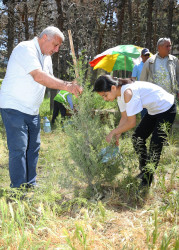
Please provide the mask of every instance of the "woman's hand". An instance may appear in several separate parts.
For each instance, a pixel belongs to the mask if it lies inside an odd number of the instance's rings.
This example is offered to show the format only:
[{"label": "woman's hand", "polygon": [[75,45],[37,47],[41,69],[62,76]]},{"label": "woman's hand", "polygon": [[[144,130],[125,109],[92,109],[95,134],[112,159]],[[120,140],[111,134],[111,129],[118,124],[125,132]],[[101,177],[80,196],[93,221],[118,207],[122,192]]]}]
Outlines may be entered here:
[{"label": "woman's hand", "polygon": [[113,130],[107,135],[106,140],[109,144],[110,143],[114,135],[114,130]]},{"label": "woman's hand", "polygon": [[119,139],[121,135],[122,134],[117,134],[115,135],[116,139],[116,143],[115,141],[117,147],[118,145],[119,147]]},{"label": "woman's hand", "polygon": [[117,134],[116,131],[116,129],[113,130],[107,135],[106,140],[109,144],[112,140],[115,135],[115,142],[118,147],[119,143],[119,138],[121,135],[121,133]]}]

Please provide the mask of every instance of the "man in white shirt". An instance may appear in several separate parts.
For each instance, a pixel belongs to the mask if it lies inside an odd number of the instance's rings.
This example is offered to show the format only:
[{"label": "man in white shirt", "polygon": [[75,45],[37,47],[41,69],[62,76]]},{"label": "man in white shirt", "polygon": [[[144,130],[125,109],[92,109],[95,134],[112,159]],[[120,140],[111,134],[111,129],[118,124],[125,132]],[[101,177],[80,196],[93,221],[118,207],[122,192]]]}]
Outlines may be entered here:
[{"label": "man in white shirt", "polygon": [[0,106],[2,119],[6,129],[8,149],[9,149],[9,168],[11,183],[11,187],[19,188],[23,185],[28,187],[36,185],[36,168],[40,146],[40,124],[39,109],[44,97],[46,87],[60,90],[63,89],[77,95],[82,92],[82,88],[74,82],[70,82],[64,81],[53,76],[51,55],[58,51],[64,39],[64,35],[57,27],[50,26],[43,30],[39,37],[36,37],[32,40],[19,43],[13,50],[9,60],[5,77],[3,81],[0,93]]},{"label": "man in white shirt", "polygon": [[171,49],[171,42],[170,38],[160,38],[157,43],[158,53],[151,57],[145,62],[141,73],[140,80],[141,81],[146,81],[154,83],[160,86],[166,90],[168,92],[175,95],[175,96],[178,95],[179,83],[179,61],[176,57],[171,55],[170,53]]}]

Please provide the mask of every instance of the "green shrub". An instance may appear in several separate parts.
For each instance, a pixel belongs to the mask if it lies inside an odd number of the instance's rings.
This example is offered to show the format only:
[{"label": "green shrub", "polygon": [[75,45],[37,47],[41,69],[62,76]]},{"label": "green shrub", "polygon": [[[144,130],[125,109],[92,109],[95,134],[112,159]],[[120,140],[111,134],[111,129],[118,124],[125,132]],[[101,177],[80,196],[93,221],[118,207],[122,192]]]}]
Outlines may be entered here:
[{"label": "green shrub", "polygon": [[78,104],[76,104],[77,112],[72,117],[70,121],[71,124],[64,124],[65,131],[68,136],[67,142],[68,146],[64,159],[66,169],[81,182],[81,179],[88,184],[91,188],[95,189],[99,187],[103,183],[107,181],[113,181],[115,177],[120,171],[120,157],[110,159],[110,161],[106,163],[102,163],[102,157],[100,152],[107,144],[105,138],[108,130],[109,133],[109,128],[100,118],[99,114],[95,114],[93,111],[94,107],[94,94],[87,85],[84,88],[83,94],[78,98]]},{"label": "green shrub", "polygon": [[[86,75],[86,67],[83,56],[78,60],[78,70],[79,74],[78,83],[84,87],[82,95],[78,98],[74,99],[74,105],[76,110],[73,114],[70,121],[66,121],[64,125],[64,129],[66,133],[67,137],[67,148],[63,158],[65,167],[69,174],[75,178],[80,182],[78,183],[84,183],[88,185],[86,189],[90,195],[94,195],[94,189],[96,193],[96,191],[100,189],[101,185],[107,182],[112,182],[115,178],[117,174],[121,171],[120,163],[121,159],[119,154],[115,157],[110,158],[110,160],[106,163],[102,161],[103,157],[100,152],[108,145],[105,138],[107,133],[109,133],[109,126],[114,128],[114,116],[109,119],[108,124],[100,118],[100,114],[95,112],[95,109],[100,109],[105,108],[106,105],[102,98],[92,91],[93,88],[90,84],[90,75],[87,75],[87,79],[85,79]],[[109,108],[114,107],[116,104],[109,103]]]}]

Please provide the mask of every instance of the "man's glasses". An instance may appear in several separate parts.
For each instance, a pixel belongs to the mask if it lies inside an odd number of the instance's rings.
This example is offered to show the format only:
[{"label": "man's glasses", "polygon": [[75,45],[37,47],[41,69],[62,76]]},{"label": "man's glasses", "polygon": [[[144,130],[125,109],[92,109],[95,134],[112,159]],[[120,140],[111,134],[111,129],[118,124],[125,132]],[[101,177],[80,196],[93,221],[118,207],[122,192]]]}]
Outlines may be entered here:
[{"label": "man's glasses", "polygon": [[143,56],[148,57],[151,56],[149,55],[151,54],[147,54]]}]

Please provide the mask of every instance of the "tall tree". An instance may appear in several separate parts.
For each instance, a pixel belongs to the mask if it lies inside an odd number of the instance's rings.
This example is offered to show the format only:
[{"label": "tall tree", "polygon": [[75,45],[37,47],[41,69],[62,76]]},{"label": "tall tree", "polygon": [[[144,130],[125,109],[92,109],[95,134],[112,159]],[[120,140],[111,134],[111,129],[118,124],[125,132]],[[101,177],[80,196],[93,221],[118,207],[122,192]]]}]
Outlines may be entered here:
[{"label": "tall tree", "polygon": [[25,21],[24,19],[25,32],[25,36],[26,40],[29,40],[29,29],[28,14],[28,6],[26,1],[24,4],[24,17]]},{"label": "tall tree", "polygon": [[39,12],[40,7],[42,2],[42,0],[39,0],[37,6],[36,11],[35,9],[34,22],[34,36],[38,35],[37,34],[37,19]]},{"label": "tall tree", "polygon": [[128,8],[129,22],[129,30],[128,43],[132,43],[133,33],[132,25],[133,23],[132,6],[132,1],[130,0],[128,0]]},{"label": "tall tree", "polygon": [[7,9],[8,15],[7,32],[7,54],[8,60],[12,52],[14,45],[14,28],[15,20],[14,15],[15,15],[14,11],[15,7],[15,0],[4,0],[3,3],[4,4],[7,6],[8,10]]},{"label": "tall tree", "polygon": [[[64,17],[62,6],[62,0],[55,0],[57,8],[57,27],[62,31],[63,31]],[[55,53],[53,56],[53,63],[54,67],[53,68],[53,72],[56,77],[60,77],[59,61],[60,57],[59,59],[59,53]],[[53,100],[57,93],[57,90],[51,89],[50,90],[50,110],[53,110],[53,105],[54,101]],[[63,73],[64,68],[61,69],[62,73],[61,75],[62,77]]]},{"label": "tall tree", "polygon": [[168,3],[168,35],[167,33],[168,37],[172,38],[172,31],[173,17],[173,13],[175,0],[169,0]]},{"label": "tall tree", "polygon": [[137,43],[138,45],[141,44],[141,34],[140,19],[140,11],[139,13],[140,0],[137,0],[136,5],[137,12],[136,10],[137,13],[136,14],[137,28],[136,37],[137,35]]},{"label": "tall tree", "polygon": [[152,42],[151,44],[152,36],[152,31],[153,27],[152,18],[153,8],[154,0],[148,0],[147,3],[148,4],[147,9],[147,25],[146,40],[146,46],[150,51],[152,48]]},{"label": "tall tree", "polygon": [[118,44],[121,44],[122,40],[123,29],[124,19],[125,10],[126,0],[120,0],[118,4],[117,13],[118,24],[117,29],[118,27],[118,33],[117,40]]}]

